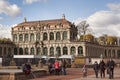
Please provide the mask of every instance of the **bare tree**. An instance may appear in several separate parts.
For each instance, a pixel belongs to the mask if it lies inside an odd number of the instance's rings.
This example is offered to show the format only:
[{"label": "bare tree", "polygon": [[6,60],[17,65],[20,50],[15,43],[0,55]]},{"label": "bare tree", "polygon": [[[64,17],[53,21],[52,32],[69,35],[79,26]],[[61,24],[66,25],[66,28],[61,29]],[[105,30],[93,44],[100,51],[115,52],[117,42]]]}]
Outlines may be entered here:
[{"label": "bare tree", "polygon": [[77,26],[78,30],[78,34],[81,35],[81,34],[85,35],[88,30],[89,24],[85,21],[81,21]]}]

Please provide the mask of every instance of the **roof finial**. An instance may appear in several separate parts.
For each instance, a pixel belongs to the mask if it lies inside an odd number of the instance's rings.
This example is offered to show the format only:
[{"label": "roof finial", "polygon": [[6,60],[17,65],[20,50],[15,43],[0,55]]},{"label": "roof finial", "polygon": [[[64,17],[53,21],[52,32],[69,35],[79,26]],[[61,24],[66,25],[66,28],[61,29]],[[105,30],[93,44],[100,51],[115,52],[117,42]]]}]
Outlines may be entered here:
[{"label": "roof finial", "polygon": [[65,14],[62,14],[62,19],[65,19]]},{"label": "roof finial", "polygon": [[24,22],[27,22],[27,20],[25,16],[24,18]]}]

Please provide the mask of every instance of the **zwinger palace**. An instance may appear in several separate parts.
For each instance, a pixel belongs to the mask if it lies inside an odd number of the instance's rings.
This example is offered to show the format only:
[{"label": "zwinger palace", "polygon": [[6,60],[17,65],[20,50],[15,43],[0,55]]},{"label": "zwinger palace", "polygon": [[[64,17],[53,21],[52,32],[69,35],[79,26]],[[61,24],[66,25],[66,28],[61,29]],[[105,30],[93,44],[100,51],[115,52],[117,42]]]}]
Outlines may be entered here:
[{"label": "zwinger palace", "polygon": [[[14,55],[36,55],[54,57],[60,57],[65,56],[66,58],[69,56],[80,56],[88,58],[100,58],[101,55],[104,58],[110,58],[119,59],[120,57],[120,46],[116,45],[100,45],[99,43],[95,43],[88,41],[90,40],[84,41],[79,41],[77,38],[78,30],[76,26],[65,18],[64,14],[62,17],[63,18],[57,19],[48,20],[32,21],[27,21],[26,17],[24,20],[25,21],[21,23],[16,25],[17,26],[12,27],[12,39],[15,44],[15,46],[14,47],[4,46],[0,45],[0,54],[1,52],[3,56],[4,55],[5,47],[7,51],[6,54],[12,53]],[[9,51],[7,50],[10,49]]]}]

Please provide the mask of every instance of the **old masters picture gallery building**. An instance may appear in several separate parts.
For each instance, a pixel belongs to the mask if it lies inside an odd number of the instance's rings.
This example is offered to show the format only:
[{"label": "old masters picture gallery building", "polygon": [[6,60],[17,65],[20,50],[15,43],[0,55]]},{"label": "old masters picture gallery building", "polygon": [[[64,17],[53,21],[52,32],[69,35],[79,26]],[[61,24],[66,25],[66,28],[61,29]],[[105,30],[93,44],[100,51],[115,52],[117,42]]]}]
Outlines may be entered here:
[{"label": "old masters picture gallery building", "polygon": [[[77,35],[77,27],[75,27],[75,25],[67,20],[66,19],[64,15],[63,15],[61,19],[46,20],[36,21],[27,21],[25,17],[24,22],[21,23],[17,25],[12,28],[12,37],[13,41],[16,45],[17,46],[13,49],[11,53],[15,55],[35,55],[46,56],[53,57],[57,56],[60,57],[66,55],[66,57],[71,55],[72,56],[81,56],[93,58],[100,58],[101,54],[104,58],[112,58],[116,59],[120,58],[120,47],[116,45],[114,46],[106,46],[94,43],[92,43],[89,41],[79,41],[76,39]],[[4,52],[5,51],[2,51],[2,56]]]}]

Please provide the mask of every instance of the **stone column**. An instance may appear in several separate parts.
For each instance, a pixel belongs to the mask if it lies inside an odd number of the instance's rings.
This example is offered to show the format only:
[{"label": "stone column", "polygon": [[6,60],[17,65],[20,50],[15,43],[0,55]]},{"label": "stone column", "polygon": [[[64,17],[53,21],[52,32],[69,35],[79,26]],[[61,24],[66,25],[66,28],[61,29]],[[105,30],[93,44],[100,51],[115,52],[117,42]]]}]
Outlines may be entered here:
[{"label": "stone column", "polygon": [[85,45],[81,46],[83,47],[83,56],[86,56],[86,46]]},{"label": "stone column", "polygon": [[17,42],[19,42],[19,34],[17,34]]},{"label": "stone column", "polygon": [[56,40],[56,32],[54,32],[54,40]]},{"label": "stone column", "polygon": [[30,43],[30,32],[28,35],[28,40]]},{"label": "stone column", "polygon": [[77,56],[78,54],[78,47],[76,45],[75,49],[76,47],[76,54],[73,55]]},{"label": "stone column", "polygon": [[61,37],[60,35],[62,41],[63,39],[63,32],[60,32]]},{"label": "stone column", "polygon": [[17,55],[19,55],[19,46],[17,49]]},{"label": "stone column", "polygon": [[25,42],[25,34],[23,34],[23,42]]},{"label": "stone column", "polygon": [[54,57],[56,54],[56,46],[54,46]]},{"label": "stone column", "polygon": [[70,40],[70,31],[67,31],[67,39]]},{"label": "stone column", "polygon": [[43,32],[39,33],[41,34],[40,38],[41,36],[40,40],[43,41]]},{"label": "stone column", "polygon": [[34,33],[34,41],[36,41],[36,33]]},{"label": "stone column", "polygon": [[61,48],[61,55],[63,55],[63,45],[59,48]]},{"label": "stone column", "polygon": [[48,49],[47,57],[48,56],[50,55],[50,46],[47,47]]},{"label": "stone column", "polygon": [[48,41],[50,41],[50,33],[48,32],[47,31]]},{"label": "stone column", "polygon": [[67,46],[68,51],[68,55],[70,55],[70,48],[71,47]]}]

